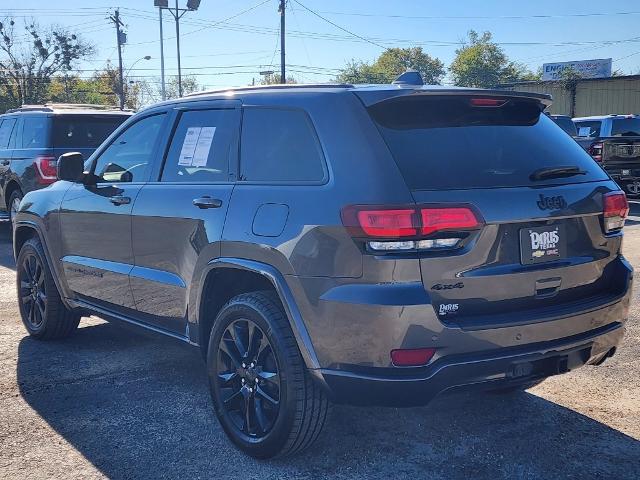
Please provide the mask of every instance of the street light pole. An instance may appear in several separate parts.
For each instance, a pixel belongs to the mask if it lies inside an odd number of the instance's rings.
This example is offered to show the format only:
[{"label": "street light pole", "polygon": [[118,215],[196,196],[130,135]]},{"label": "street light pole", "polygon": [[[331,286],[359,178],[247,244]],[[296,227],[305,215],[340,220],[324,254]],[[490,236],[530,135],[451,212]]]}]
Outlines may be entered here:
[{"label": "street light pole", "polygon": [[280,35],[280,44],[281,68],[281,83],[286,85],[286,79],[285,56],[285,10],[286,0],[280,0],[280,4],[279,11],[281,16]]},{"label": "street light pole", "polygon": [[165,72],[164,61],[163,36],[163,27],[162,12],[162,8],[159,8],[159,15],[160,37],[160,51],[161,73],[161,91],[162,101],[166,100]]},{"label": "street light pole", "polygon": [[178,0],[175,0],[175,16],[174,14],[176,25],[176,35],[177,57],[178,79],[178,91],[179,97],[182,97],[183,92],[182,92],[181,69],[180,46],[179,20],[181,16],[179,13],[178,4]]}]

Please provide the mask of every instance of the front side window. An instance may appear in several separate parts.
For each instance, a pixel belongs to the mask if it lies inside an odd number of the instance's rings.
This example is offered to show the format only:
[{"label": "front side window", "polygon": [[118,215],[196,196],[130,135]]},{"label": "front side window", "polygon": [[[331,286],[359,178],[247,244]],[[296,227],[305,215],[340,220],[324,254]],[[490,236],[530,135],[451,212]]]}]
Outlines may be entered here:
[{"label": "front side window", "polygon": [[10,138],[13,130],[15,126],[16,120],[15,118],[8,118],[0,122],[0,149],[4,149],[8,147]]},{"label": "front side window", "polygon": [[240,168],[241,172],[241,180],[261,182],[319,182],[325,178],[324,160],[315,131],[305,112],[301,110],[296,110],[269,108],[246,108],[243,115]]},{"label": "front side window", "polygon": [[158,141],[165,115],[161,113],[144,118],[134,123],[121,133],[97,158],[94,169],[94,174],[99,177],[98,181],[107,182],[138,182],[147,181],[153,160],[153,152]]},{"label": "front side window", "polygon": [[162,182],[200,183],[216,183],[228,181],[230,147],[238,129],[238,111],[233,109],[213,109],[209,110],[195,110],[182,113],[170,146],[161,177]]},{"label": "front side window", "polygon": [[44,148],[48,147],[47,143],[48,137],[48,121],[47,117],[39,117],[25,116],[23,124],[22,135],[22,148]]}]

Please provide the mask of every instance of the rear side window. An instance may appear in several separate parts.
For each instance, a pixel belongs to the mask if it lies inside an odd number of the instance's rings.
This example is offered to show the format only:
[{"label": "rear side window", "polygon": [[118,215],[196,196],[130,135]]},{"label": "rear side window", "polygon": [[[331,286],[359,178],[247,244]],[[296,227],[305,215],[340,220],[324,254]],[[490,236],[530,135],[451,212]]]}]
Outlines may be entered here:
[{"label": "rear side window", "polygon": [[596,137],[600,136],[601,126],[601,121],[579,121],[581,122],[576,122],[576,126],[578,131],[578,136],[583,137]]},{"label": "rear side window", "polygon": [[232,109],[213,109],[211,110],[195,110],[182,113],[170,146],[161,177],[162,182],[207,183],[228,182],[228,173],[230,146],[238,129],[239,111]]},{"label": "rear side window", "polygon": [[[410,188],[432,190],[503,187],[574,183],[607,179],[606,175],[587,153],[545,115],[541,115],[540,107],[537,102],[524,99],[511,99],[501,106],[472,106],[469,98],[462,96],[422,96],[411,98],[404,97],[375,104],[369,110]],[[546,179],[534,181],[530,177],[535,170],[557,166],[576,166],[587,174],[563,178]]]},{"label": "rear side window", "polygon": [[611,136],[640,136],[640,118],[626,118],[622,119],[614,119],[612,123],[612,129]]},{"label": "rear side window", "polygon": [[4,149],[8,147],[12,132],[15,126],[16,122],[16,118],[9,118],[4,120],[0,120],[0,148]]},{"label": "rear side window", "polygon": [[315,131],[306,113],[301,110],[296,110],[269,108],[245,108],[243,115],[240,168],[241,172],[241,180],[261,182],[321,182],[325,177],[324,160]]},{"label": "rear side window", "polygon": [[551,117],[554,122],[568,134],[572,136],[577,136],[577,131],[576,126],[573,122],[570,117]]},{"label": "rear side window", "polygon": [[96,148],[122,123],[129,117],[121,115],[115,116],[99,115],[60,115],[53,118],[53,148]]},{"label": "rear side window", "polygon": [[47,117],[39,117],[25,116],[23,121],[22,138],[22,148],[46,148],[51,146],[48,141],[49,135],[49,123]]}]

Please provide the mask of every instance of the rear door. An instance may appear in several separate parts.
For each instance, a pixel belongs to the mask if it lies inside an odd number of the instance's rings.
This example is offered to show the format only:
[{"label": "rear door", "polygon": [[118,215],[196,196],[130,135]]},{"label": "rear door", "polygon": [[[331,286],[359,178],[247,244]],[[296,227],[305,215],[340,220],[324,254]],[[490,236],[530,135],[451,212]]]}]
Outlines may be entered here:
[{"label": "rear door", "polygon": [[174,131],[168,147],[163,168],[154,175],[156,179],[143,187],[133,208],[133,247],[135,266],[131,272],[131,286],[138,313],[148,321],[163,329],[186,336],[188,295],[198,290],[198,284],[193,274],[209,260],[220,256],[220,242],[234,179],[228,164],[236,162],[240,119],[239,101],[207,101],[202,105],[176,109]]},{"label": "rear door", "polygon": [[68,285],[81,299],[110,310],[134,309],[135,305],[129,283],[129,275],[133,266],[131,211],[140,190],[149,177],[161,148],[167,113],[163,112],[153,112],[146,115],[142,115],[125,129],[97,154],[92,163],[91,171],[95,176],[95,182],[73,184],[66,193],[60,208],[62,256],[62,262]]},{"label": "rear door", "polygon": [[436,210],[443,204],[471,207],[481,224],[480,228],[451,230],[441,225],[436,236],[442,242],[422,251],[420,261],[423,283],[442,322],[466,328],[489,328],[516,321],[526,323],[610,300],[623,291],[616,274],[619,240],[608,241],[602,226],[603,194],[616,187],[594,160],[545,115],[540,115],[541,105],[530,99],[479,98],[470,96],[424,96],[391,100],[368,107],[418,204]]}]

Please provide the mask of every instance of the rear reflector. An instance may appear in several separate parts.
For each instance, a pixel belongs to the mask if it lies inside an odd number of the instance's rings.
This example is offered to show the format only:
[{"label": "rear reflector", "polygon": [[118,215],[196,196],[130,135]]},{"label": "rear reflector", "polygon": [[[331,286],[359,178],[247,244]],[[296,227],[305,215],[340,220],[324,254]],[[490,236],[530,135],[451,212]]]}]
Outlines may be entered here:
[{"label": "rear reflector", "polygon": [[629,212],[629,207],[626,196],[623,192],[618,191],[616,192],[611,192],[603,195],[604,223],[604,228],[606,233],[618,231],[624,227],[625,220]]},{"label": "rear reflector", "polygon": [[36,172],[36,179],[39,184],[43,185],[47,185],[53,183],[57,180],[57,162],[55,157],[51,156],[40,156],[35,159],[34,164]]},{"label": "rear reflector", "polygon": [[412,239],[419,240],[440,232],[454,232],[477,229],[482,225],[479,217],[470,206],[418,206],[398,207],[356,205],[343,208],[341,214],[343,223],[355,237],[395,240],[407,240]]},{"label": "rear reflector", "polygon": [[424,348],[422,349],[399,349],[391,351],[391,359],[394,366],[422,366],[427,364],[431,360],[435,353],[436,349],[432,348]]}]

